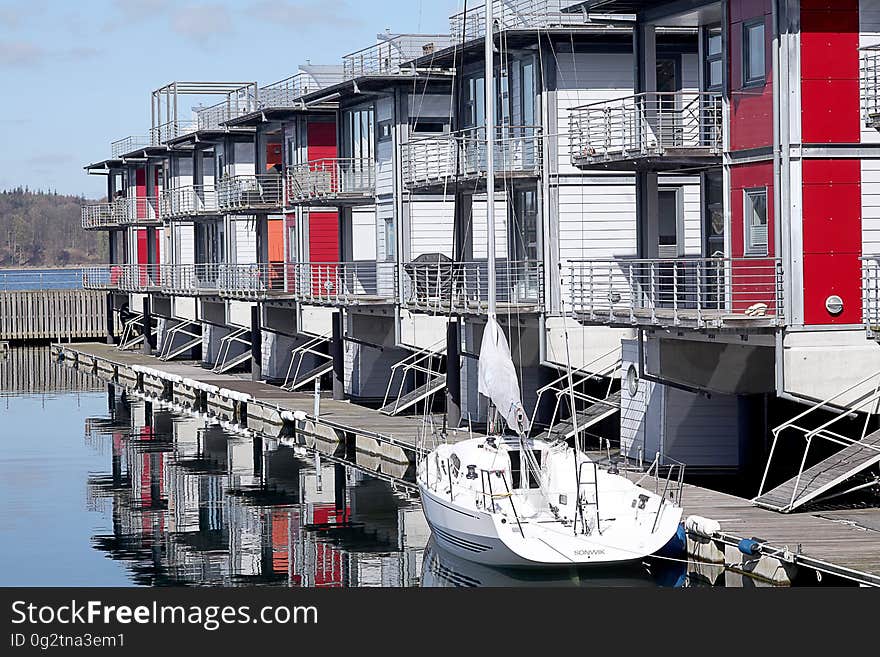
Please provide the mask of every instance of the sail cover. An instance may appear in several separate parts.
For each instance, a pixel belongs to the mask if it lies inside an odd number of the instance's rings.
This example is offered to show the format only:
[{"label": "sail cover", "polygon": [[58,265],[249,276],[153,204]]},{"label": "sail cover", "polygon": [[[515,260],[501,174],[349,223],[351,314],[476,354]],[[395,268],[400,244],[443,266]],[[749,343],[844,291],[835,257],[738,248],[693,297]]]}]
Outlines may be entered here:
[{"label": "sail cover", "polygon": [[490,315],[483,336],[479,360],[479,368],[478,387],[479,393],[490,399],[501,414],[505,418],[510,429],[520,434],[528,432],[528,420],[521,402],[518,380],[507,341],[494,315]]}]

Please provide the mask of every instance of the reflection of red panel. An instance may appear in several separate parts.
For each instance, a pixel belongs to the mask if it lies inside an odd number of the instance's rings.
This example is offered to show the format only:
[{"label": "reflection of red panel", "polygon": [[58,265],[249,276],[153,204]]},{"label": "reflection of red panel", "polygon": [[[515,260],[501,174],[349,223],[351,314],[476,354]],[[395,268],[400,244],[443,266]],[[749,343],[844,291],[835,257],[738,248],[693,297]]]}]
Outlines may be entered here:
[{"label": "reflection of red panel", "polygon": [[275,573],[287,573],[289,562],[289,542],[290,514],[277,511],[272,514],[272,568]]}]

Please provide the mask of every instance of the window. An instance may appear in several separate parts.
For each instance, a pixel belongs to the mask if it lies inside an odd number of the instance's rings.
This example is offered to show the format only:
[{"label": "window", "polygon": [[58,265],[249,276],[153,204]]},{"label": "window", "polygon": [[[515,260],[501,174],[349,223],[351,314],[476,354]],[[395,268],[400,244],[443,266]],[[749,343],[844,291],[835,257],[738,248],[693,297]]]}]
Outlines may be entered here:
[{"label": "window", "polygon": [[530,58],[521,62],[520,73],[521,82],[520,85],[521,116],[522,116],[521,122],[523,126],[531,126],[535,125],[535,102],[536,98],[535,69],[534,60]]},{"label": "window", "polygon": [[768,227],[767,204],[767,188],[744,190],[744,250],[746,256],[768,256]]},{"label": "window", "polygon": [[389,217],[384,220],[385,259],[388,262],[392,262],[396,260],[396,239],[395,222],[393,217]]},{"label": "window", "polygon": [[713,91],[717,91],[721,89],[723,82],[722,32],[720,27],[707,28],[705,35],[705,59],[706,63],[705,78],[705,83],[706,90]]},{"label": "window", "polygon": [[377,138],[378,142],[384,142],[392,140],[392,120],[386,120],[378,123],[378,136]]},{"label": "window", "polygon": [[448,125],[443,119],[416,119],[411,122],[411,129],[412,133],[419,133],[440,134],[448,132]]},{"label": "window", "polygon": [[659,189],[658,196],[658,242],[660,258],[674,258],[681,255],[683,245],[679,237],[681,233],[682,215],[681,189],[675,188]]},{"label": "window", "polygon": [[765,29],[763,16],[759,19],[744,23],[743,28],[743,85],[759,85],[765,82]]}]

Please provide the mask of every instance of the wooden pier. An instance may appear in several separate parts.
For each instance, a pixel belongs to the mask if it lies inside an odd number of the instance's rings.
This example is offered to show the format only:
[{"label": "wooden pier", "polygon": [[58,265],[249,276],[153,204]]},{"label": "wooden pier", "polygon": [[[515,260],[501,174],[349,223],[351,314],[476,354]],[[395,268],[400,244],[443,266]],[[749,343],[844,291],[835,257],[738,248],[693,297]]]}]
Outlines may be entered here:
[{"label": "wooden pier", "polygon": [[[357,467],[366,467],[383,478],[411,482],[414,462],[425,429],[420,418],[389,416],[375,410],[322,397],[317,415],[313,394],[287,392],[280,388],[234,375],[218,375],[188,362],[163,362],[153,357],[103,344],[53,344],[53,355],[70,365],[147,396],[175,403],[185,410],[214,415],[270,440],[297,441]],[[720,530],[707,535],[694,531],[688,532],[688,554],[721,573],[725,568],[771,583],[786,585],[806,570],[818,579],[824,574],[839,577],[864,585],[880,587],[880,509],[783,514],[754,506],[749,500],[686,484],[682,496],[685,517],[698,516],[720,523]],[[755,538],[762,546],[751,556],[740,549],[740,541]],[[642,484],[662,491],[666,481],[648,477]],[[630,472],[628,476],[637,479],[644,475]]]},{"label": "wooden pier", "polygon": [[72,289],[56,289],[52,290],[26,290],[0,291],[0,341],[18,342],[44,340],[70,340],[103,338],[107,331],[107,305],[105,292],[94,290]]}]

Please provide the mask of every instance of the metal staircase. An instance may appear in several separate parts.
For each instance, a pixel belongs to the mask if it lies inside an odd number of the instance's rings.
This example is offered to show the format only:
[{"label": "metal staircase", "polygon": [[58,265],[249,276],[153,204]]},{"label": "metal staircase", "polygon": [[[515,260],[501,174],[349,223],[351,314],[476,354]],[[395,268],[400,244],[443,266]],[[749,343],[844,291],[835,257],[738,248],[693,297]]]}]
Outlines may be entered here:
[{"label": "metal staircase", "polygon": [[[291,350],[291,359],[282,388],[291,391],[296,390],[331,372],[333,368],[332,356],[320,349],[331,341],[328,336],[319,336]],[[302,371],[305,355],[311,355],[324,361],[317,366],[307,371]]]},{"label": "metal staircase", "polygon": [[[160,360],[165,361],[169,361],[201,345],[202,343],[202,330],[201,326],[198,322],[187,320],[182,320],[169,330],[163,343],[159,356]],[[178,341],[179,336],[183,341]]]},{"label": "metal staircase", "polygon": [[[880,430],[868,433],[870,417],[880,411],[880,371],[860,381],[830,398],[820,402],[773,430],[773,442],[758,494],[752,501],[753,505],[785,513],[791,512],[808,503],[834,497],[866,487],[880,484],[880,478],[875,477],[873,481],[862,483],[843,491],[832,491],[857,475],[880,463]],[[793,432],[804,435],[804,452],[796,475],[772,489],[766,490],[767,479],[781,436],[787,432]],[[842,419],[855,417],[858,412],[866,413],[860,439],[853,439],[830,429]],[[842,447],[835,454],[807,468],[809,451],[814,440],[823,440]],[[821,409],[838,413],[833,418],[812,429],[803,426],[803,420]],[[840,406],[840,399],[862,392],[853,402]]]},{"label": "metal staircase", "polygon": [[[143,313],[138,313],[125,322],[119,344],[117,345],[117,349],[122,351],[132,349],[143,343],[145,335],[144,326],[144,317]],[[158,328],[151,325],[150,330],[153,337],[158,335]]]},{"label": "metal staircase", "polygon": [[[240,327],[235,329],[227,335],[221,338],[221,344],[219,352],[212,371],[217,374],[221,374],[226,373],[245,363],[251,359],[251,347],[250,330]],[[235,344],[243,345],[245,348],[244,352],[233,355],[231,347]]]},{"label": "metal staircase", "polygon": [[[553,394],[556,399],[549,428],[537,437],[545,440],[570,439],[577,433],[579,434],[620,411],[621,395],[619,391],[612,391],[615,375],[621,366],[620,357],[616,358],[611,365],[598,366],[619,353],[619,349],[615,348],[574,371],[565,373],[538,390],[536,403],[532,418],[533,426],[544,395]],[[601,381],[607,378],[609,382],[603,397],[596,397],[580,392],[579,387],[592,380]],[[569,418],[560,418],[560,408],[564,402],[569,409]],[[572,397],[576,408],[571,412]]]},{"label": "metal staircase", "polygon": [[[431,397],[445,388],[446,384],[446,374],[441,371],[444,365],[446,349],[444,340],[410,355],[392,366],[388,384],[380,413],[392,416],[396,415]],[[426,382],[408,393],[403,393],[408,376],[410,372],[424,374],[426,378]],[[396,397],[391,398],[391,391],[398,374],[400,374]]]}]

